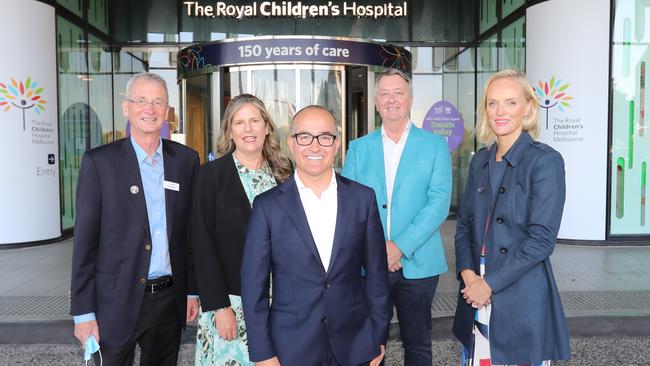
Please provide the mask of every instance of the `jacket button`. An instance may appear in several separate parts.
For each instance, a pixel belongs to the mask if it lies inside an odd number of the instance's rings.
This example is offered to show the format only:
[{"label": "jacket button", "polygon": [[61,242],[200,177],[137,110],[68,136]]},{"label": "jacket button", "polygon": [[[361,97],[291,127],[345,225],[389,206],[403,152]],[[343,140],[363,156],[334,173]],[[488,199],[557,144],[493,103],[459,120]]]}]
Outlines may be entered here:
[{"label": "jacket button", "polygon": [[498,224],[502,224],[504,223],[504,219],[502,217],[498,217],[497,216],[496,221]]},{"label": "jacket button", "polygon": [[479,194],[480,194],[484,193],[485,189],[484,187],[479,187],[478,190],[477,190]]},{"label": "jacket button", "polygon": [[330,283],[326,283],[325,285],[325,289],[329,289],[331,286],[331,284]]},{"label": "jacket button", "polygon": [[387,204],[383,204],[382,207],[383,209],[387,209]]},{"label": "jacket button", "polygon": [[501,247],[499,250],[500,253],[502,254],[506,254],[508,251],[508,249],[504,247]]},{"label": "jacket button", "polygon": [[327,324],[327,319],[323,318],[321,320],[322,325],[323,324]]},{"label": "jacket button", "polygon": [[146,284],[146,279],[143,277],[142,276],[139,280],[140,283],[142,284]]},{"label": "jacket button", "polygon": [[145,246],[145,250],[148,251],[152,250],[151,249],[151,245],[150,244],[146,244]]},{"label": "jacket button", "polygon": [[505,193],[506,190],[505,187],[500,187],[499,189],[499,193]]}]

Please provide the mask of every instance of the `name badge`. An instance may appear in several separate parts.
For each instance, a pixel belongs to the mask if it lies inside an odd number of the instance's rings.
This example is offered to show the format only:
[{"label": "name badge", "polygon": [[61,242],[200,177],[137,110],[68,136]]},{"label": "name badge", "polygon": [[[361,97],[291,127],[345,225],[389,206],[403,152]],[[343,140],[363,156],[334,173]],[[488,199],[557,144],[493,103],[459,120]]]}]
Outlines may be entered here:
[{"label": "name badge", "polygon": [[168,181],[165,180],[163,183],[163,187],[166,189],[172,190],[174,191],[178,191],[180,190],[180,186],[179,183]]}]

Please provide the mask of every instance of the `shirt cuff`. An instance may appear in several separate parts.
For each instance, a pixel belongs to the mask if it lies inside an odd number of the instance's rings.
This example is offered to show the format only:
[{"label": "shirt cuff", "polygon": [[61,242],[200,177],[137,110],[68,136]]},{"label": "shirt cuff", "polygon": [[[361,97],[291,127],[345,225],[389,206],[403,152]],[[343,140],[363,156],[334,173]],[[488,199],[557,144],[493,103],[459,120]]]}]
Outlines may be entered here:
[{"label": "shirt cuff", "polygon": [[90,313],[79,315],[73,316],[74,322],[76,324],[94,320],[96,320],[96,317],[94,312],[91,313]]}]

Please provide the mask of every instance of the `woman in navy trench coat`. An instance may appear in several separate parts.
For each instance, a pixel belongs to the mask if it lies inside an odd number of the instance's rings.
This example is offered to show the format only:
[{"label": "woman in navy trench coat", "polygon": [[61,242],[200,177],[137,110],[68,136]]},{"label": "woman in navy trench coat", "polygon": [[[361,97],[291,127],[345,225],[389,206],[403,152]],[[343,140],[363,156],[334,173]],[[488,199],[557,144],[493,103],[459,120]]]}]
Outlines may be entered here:
[{"label": "woman in navy trench coat", "polygon": [[463,361],[465,365],[478,365],[481,360],[491,359],[491,365],[510,365],[514,364],[549,365],[551,360],[570,359],[567,325],[549,259],[554,249],[561,220],[565,198],[565,182],[564,163],[561,155],[550,147],[533,139],[539,128],[537,99],[524,75],[518,71],[504,70],[494,75],[487,83],[479,108],[478,141],[489,146],[476,152],[470,164],[467,185],[458,215],[455,242],[457,274],[461,284],[452,333],[464,344]]}]

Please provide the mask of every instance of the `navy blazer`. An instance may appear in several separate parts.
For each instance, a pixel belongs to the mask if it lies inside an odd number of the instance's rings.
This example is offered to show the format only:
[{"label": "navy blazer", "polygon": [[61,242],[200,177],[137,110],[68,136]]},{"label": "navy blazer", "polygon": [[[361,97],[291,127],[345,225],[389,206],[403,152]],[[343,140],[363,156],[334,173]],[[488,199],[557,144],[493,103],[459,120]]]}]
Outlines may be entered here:
[{"label": "navy blazer", "polygon": [[[78,315],[95,312],[101,338],[101,344],[110,347],[119,347],[125,344],[135,328],[143,297],[151,256],[151,235],[139,165],[131,141],[127,138],[87,151],[82,158],[76,194],[76,210],[71,280],[71,315]],[[165,202],[169,250],[177,308],[178,322],[184,327],[186,318],[187,293],[197,294],[191,251],[187,239],[187,221],[189,216],[194,179],[198,169],[199,159],[195,151],[175,142],[163,139],[164,180],[179,183],[179,191],[165,189]]]},{"label": "navy blazer", "polygon": [[[369,361],[380,354],[380,346],[386,342],[390,318],[387,262],[384,237],[373,190],[343,177],[337,175],[337,218],[331,258],[328,270],[324,269],[302,205],[295,179],[291,177],[284,183],[256,197],[247,233],[242,268],[242,299],[248,338],[249,353],[251,361],[260,361],[277,356],[282,366],[320,365],[321,358],[329,343],[336,359],[342,366],[357,365]],[[269,275],[272,271],[272,300],[269,306]],[[365,279],[361,274],[365,267]]]},{"label": "navy blazer", "polygon": [[[456,268],[463,288],[460,272],[469,268],[479,274],[481,246],[485,237],[486,273],[484,277],[493,291],[491,316],[489,326],[491,354],[493,364],[536,364],[544,360],[566,359],[570,357],[567,326],[549,258],[553,251],[560,225],[565,198],[565,180],[564,163],[560,154],[547,145],[534,141],[527,132],[523,132],[503,158],[507,166],[501,182],[495,182],[498,187],[497,197],[493,197],[489,169],[490,162],[495,160],[497,145],[477,151],[470,164],[467,185],[457,219],[456,244]],[[475,311],[459,294],[453,328],[453,332],[464,345],[469,347]],[[492,213],[486,235],[486,222]]]}]

